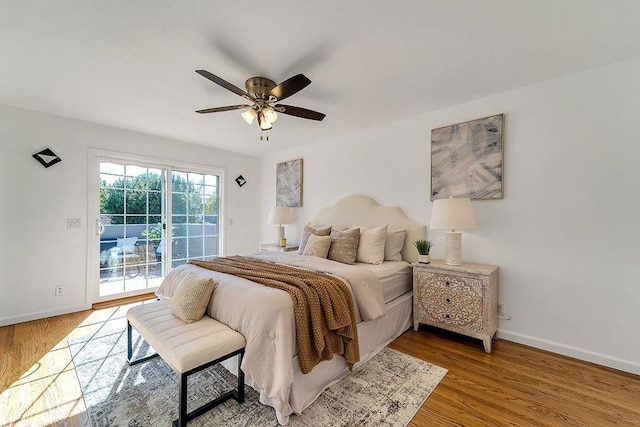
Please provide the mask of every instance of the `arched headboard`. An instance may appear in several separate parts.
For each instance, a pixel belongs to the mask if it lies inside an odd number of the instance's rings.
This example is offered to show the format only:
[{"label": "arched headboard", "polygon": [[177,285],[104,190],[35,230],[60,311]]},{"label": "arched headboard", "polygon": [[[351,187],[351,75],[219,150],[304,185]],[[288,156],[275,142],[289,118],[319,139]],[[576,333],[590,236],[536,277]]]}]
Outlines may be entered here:
[{"label": "arched headboard", "polygon": [[351,227],[357,225],[369,228],[387,224],[389,230],[407,229],[405,243],[402,252],[402,259],[409,262],[417,262],[418,254],[412,242],[419,239],[424,239],[426,235],[426,227],[408,218],[399,207],[389,207],[381,206],[370,197],[362,195],[349,195],[338,201],[334,206],[321,208],[316,215],[310,222],[314,227],[331,225]]}]

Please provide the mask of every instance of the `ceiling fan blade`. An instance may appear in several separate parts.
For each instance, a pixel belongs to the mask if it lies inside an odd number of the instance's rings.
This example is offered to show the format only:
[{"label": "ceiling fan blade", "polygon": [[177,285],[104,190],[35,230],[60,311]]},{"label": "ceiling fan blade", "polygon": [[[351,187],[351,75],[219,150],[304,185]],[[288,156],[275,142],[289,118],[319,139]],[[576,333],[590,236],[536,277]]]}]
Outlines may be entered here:
[{"label": "ceiling fan blade", "polygon": [[275,107],[278,112],[289,115],[313,120],[322,121],[326,115],[322,113],[315,111],[299,107],[279,104],[276,104]]},{"label": "ceiling fan blade", "polygon": [[244,104],[242,105],[237,105],[229,106],[217,107],[199,110],[195,112],[203,114],[207,113],[220,112],[234,110],[252,107],[249,105]]},{"label": "ceiling fan blade", "polygon": [[290,78],[279,84],[272,89],[269,94],[275,97],[279,101],[280,101],[298,92],[310,84],[312,81],[302,74],[298,74]]},{"label": "ceiling fan blade", "polygon": [[233,92],[240,96],[247,98],[247,99],[251,99],[248,93],[234,85],[215,75],[205,70],[196,70],[196,74],[197,73],[228,90]]}]

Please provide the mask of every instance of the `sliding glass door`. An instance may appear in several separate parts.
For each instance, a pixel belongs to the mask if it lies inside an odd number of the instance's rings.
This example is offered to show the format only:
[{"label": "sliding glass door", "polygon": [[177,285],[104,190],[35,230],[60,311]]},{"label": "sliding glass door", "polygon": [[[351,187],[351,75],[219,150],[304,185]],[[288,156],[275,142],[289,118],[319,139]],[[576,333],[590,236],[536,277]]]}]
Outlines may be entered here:
[{"label": "sliding glass door", "polygon": [[128,162],[116,160],[100,160],[99,213],[96,230],[99,237],[99,299],[108,299],[149,291],[158,287],[169,270],[193,259],[209,259],[219,256],[221,234],[219,230],[220,208],[220,174],[191,171],[185,168],[159,167],[145,165],[141,162]]},{"label": "sliding glass door", "polygon": [[163,278],[166,270],[162,256],[166,240],[164,227],[167,221],[166,210],[166,169],[151,168],[132,164],[121,164],[110,162],[100,162],[100,241],[99,245],[100,259],[100,296],[117,295],[157,287]]},{"label": "sliding glass door", "polygon": [[219,210],[219,176],[191,172],[173,171],[171,180],[172,222],[171,232],[173,236],[172,241],[171,267],[175,267],[185,263],[191,259],[204,259],[219,256],[219,234],[218,230]]}]

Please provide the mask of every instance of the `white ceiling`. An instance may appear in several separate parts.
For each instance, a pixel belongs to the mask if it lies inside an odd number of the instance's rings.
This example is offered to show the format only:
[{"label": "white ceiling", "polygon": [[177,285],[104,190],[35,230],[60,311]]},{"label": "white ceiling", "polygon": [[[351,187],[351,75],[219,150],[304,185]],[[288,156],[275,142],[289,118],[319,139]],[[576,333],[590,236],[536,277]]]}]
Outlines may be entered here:
[{"label": "white ceiling", "polygon": [[[636,0],[386,0],[276,0],[266,1],[122,0],[0,0],[0,103],[258,156],[267,152],[320,141],[616,61],[640,55],[640,1]],[[259,141],[259,127],[245,124],[237,111],[198,115],[196,109],[244,103],[243,99],[196,74],[195,69],[205,69],[242,88],[247,77],[264,76],[278,82],[302,72],[314,83],[284,102],[327,113],[323,123],[281,115],[266,143]]]}]

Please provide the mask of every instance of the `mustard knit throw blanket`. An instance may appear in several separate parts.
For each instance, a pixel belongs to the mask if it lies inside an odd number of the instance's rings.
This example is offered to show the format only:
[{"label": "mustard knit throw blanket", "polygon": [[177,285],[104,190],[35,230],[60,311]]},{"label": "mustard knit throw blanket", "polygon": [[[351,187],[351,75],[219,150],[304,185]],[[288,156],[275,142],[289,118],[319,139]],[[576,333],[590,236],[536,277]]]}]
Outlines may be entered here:
[{"label": "mustard knit throw blanket", "polygon": [[279,289],[288,292],[292,299],[296,328],[296,341],[301,371],[305,374],[310,372],[320,361],[332,359],[334,353],[344,356],[350,370],[359,359],[359,348],[353,298],[348,286],[340,279],[328,274],[240,256],[232,256],[215,259],[211,261],[190,261],[191,264],[204,268],[241,277],[263,285]]}]

